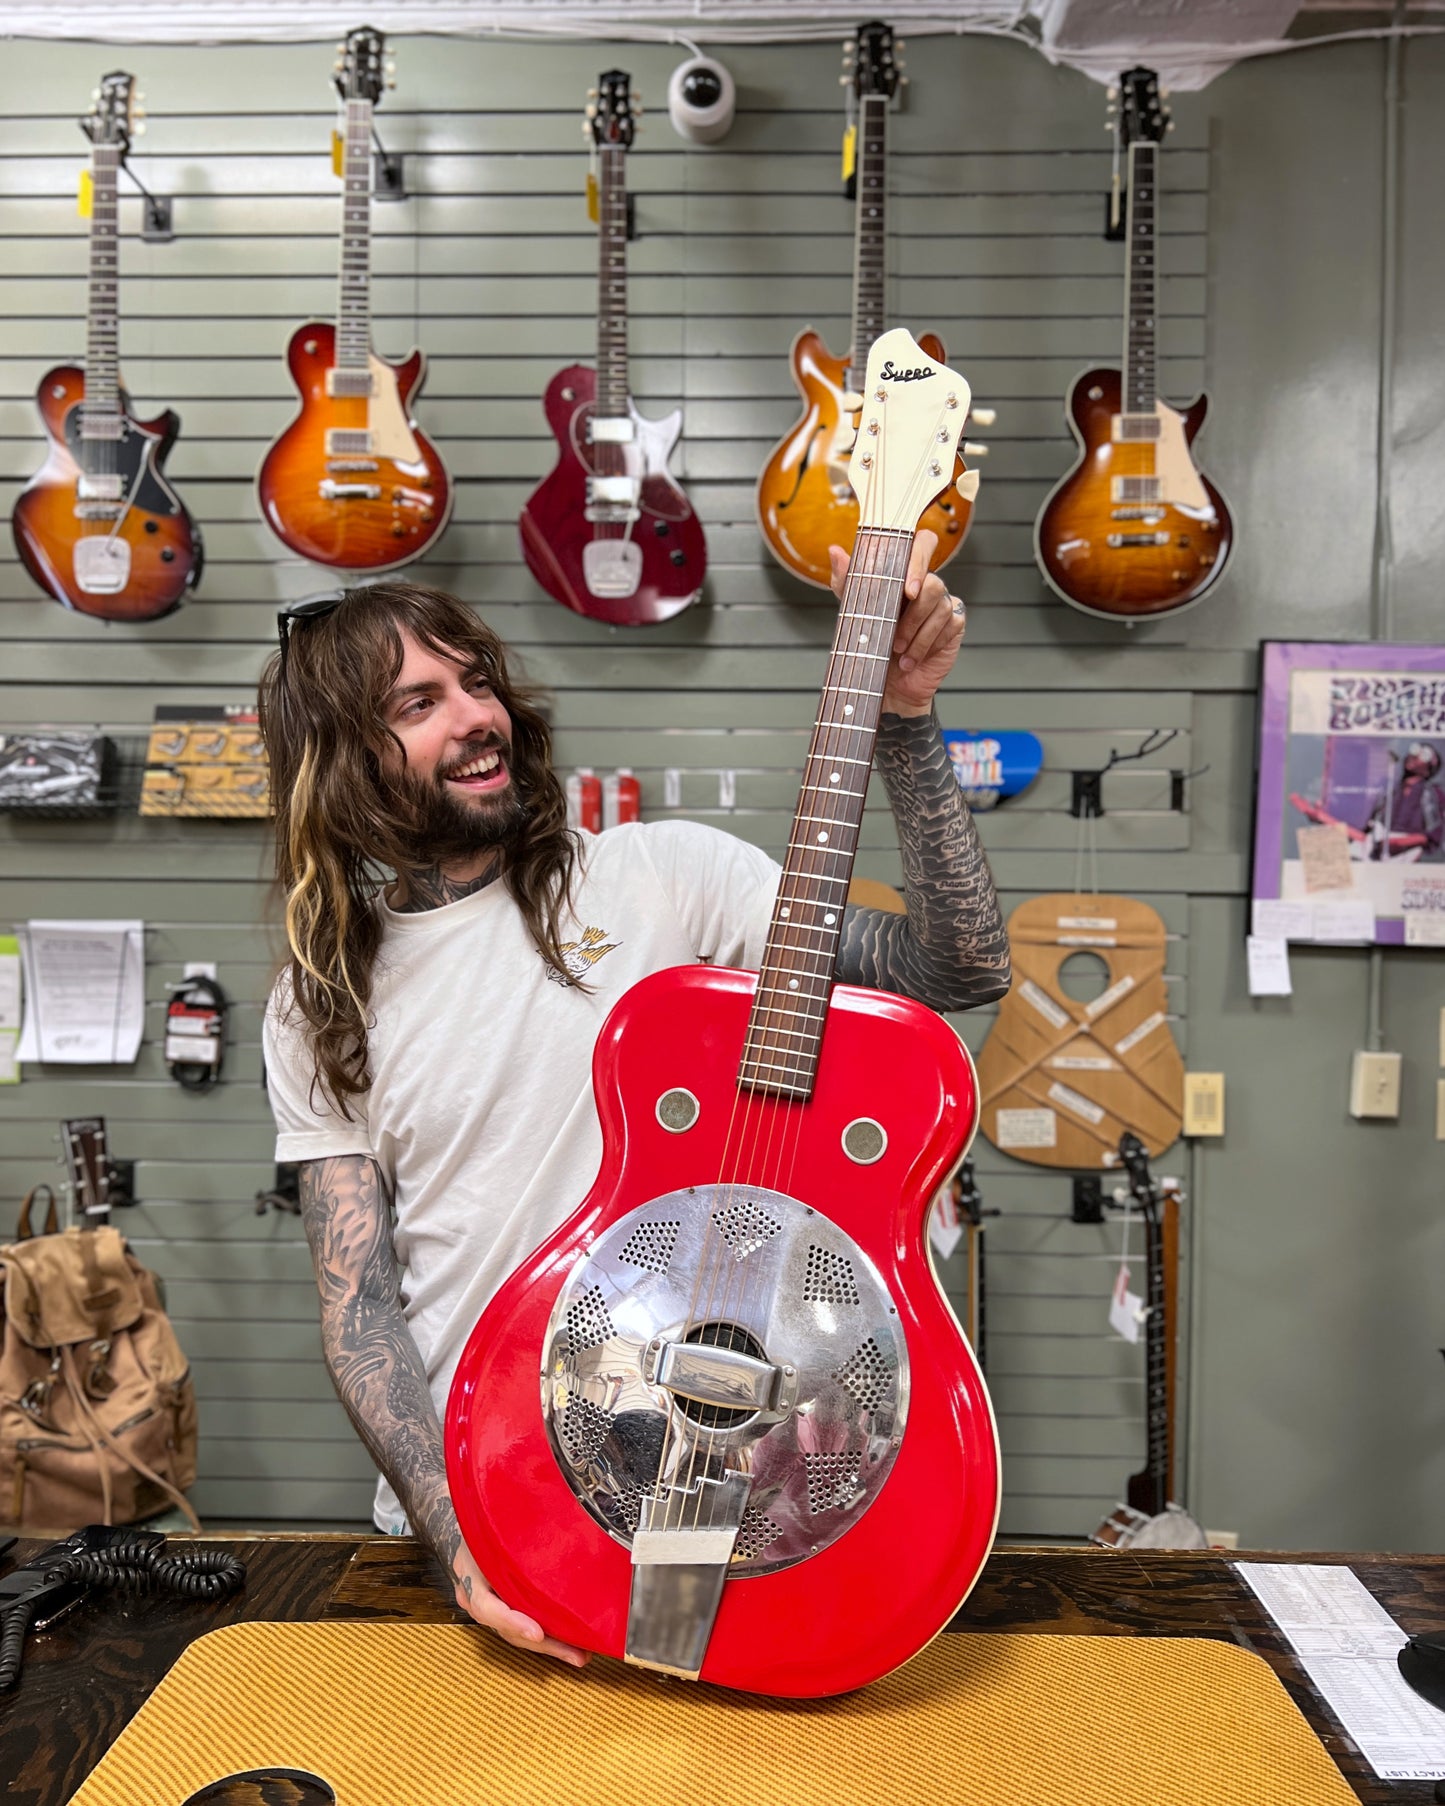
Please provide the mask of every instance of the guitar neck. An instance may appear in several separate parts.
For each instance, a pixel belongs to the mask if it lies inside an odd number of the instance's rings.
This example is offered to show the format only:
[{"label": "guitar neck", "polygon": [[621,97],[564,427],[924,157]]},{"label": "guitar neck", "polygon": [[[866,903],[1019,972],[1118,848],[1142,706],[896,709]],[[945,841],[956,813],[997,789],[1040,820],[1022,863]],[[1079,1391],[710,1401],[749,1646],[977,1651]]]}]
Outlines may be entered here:
[{"label": "guitar neck", "polygon": [[1140,416],[1154,420],[1156,399],[1157,178],[1158,146],[1151,141],[1139,141],[1129,145],[1125,329],[1123,359],[1123,405],[1125,417]]},{"label": "guitar neck", "polygon": [[122,152],[118,144],[95,144],[91,156],[92,204],[89,250],[89,273],[84,405],[82,419],[83,440],[119,439],[122,427],[118,372],[118,274],[117,185]]},{"label": "guitar neck", "polygon": [[372,102],[364,98],[348,98],[345,103],[343,150],[343,213],[336,344],[336,369],[369,374],[370,346],[370,229]]},{"label": "guitar neck", "polygon": [[1146,1369],[1146,1464],[1144,1470],[1130,1481],[1128,1503],[1153,1516],[1164,1510],[1172,1493],[1172,1366],[1169,1356],[1170,1328],[1166,1276],[1165,1236],[1160,1204],[1145,1205],[1147,1270]]},{"label": "guitar neck", "polygon": [[599,149],[599,235],[597,390],[597,412],[603,416],[626,416],[629,397],[627,337],[627,197],[625,167],[626,149],[606,144]]},{"label": "guitar neck", "polygon": [[850,364],[846,379],[850,388],[858,388],[871,346],[885,329],[887,175],[886,171],[888,98],[871,94],[860,98],[857,139],[854,295]]},{"label": "guitar neck", "polygon": [[860,529],[855,545],[750,1020],[739,1077],[742,1087],[798,1098],[811,1096],[857,845],[889,657],[913,535],[898,529]]}]

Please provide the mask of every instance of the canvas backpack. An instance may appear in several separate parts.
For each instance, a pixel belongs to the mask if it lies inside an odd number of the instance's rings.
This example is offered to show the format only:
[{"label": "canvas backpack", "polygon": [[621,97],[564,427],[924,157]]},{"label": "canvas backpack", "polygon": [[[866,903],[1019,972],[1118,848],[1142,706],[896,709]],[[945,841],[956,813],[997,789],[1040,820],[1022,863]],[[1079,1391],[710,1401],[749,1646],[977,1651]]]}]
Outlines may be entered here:
[{"label": "canvas backpack", "polygon": [[200,1523],[184,1494],[195,1478],[197,1425],[194,1391],[186,1361],[162,1305],[157,1280],[134,1256],[113,1226],[57,1228],[53,1196],[43,1232],[31,1233],[31,1206],[42,1185],[21,1205],[16,1240],[0,1250],[0,1522],[29,1531],[65,1533],[87,1523],[126,1524],[178,1505],[198,1530]]}]

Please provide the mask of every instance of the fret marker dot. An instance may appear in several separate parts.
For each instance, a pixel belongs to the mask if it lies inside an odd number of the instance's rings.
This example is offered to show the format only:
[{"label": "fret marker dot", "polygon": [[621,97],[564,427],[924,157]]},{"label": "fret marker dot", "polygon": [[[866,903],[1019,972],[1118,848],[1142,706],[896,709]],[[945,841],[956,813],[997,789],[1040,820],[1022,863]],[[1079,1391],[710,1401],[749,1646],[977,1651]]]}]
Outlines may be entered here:
[{"label": "fret marker dot", "polygon": [[828,913],[824,919],[826,925],[830,926],[835,925],[837,919],[835,913]]},{"label": "fret marker dot", "polygon": [[826,831],[820,831],[817,837],[818,842],[821,844],[827,843],[828,839],[828,835]]},{"label": "fret marker dot", "polygon": [[841,774],[836,771],[830,774],[830,782],[836,784],[841,781]]},{"label": "fret marker dot", "polygon": [[799,982],[796,978],[789,981],[789,989],[795,991],[799,989]]},{"label": "fret marker dot", "polygon": [[860,633],[859,638],[860,645],[865,646],[869,643],[869,636],[865,633]]},{"label": "fret marker dot", "polygon": [[843,712],[845,716],[850,716],[854,713],[854,709],[853,705],[845,705]]},{"label": "fret marker dot", "polygon": [[784,906],[780,911],[780,915],[782,919],[788,919],[790,916],[790,908]]}]

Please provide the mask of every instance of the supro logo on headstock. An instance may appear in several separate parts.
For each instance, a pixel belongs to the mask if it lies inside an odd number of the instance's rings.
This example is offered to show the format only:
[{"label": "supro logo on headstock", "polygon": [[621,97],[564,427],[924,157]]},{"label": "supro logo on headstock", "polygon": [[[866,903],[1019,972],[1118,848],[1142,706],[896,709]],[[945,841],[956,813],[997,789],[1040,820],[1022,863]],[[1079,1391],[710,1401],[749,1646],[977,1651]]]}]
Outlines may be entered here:
[{"label": "supro logo on headstock", "polygon": [[917,367],[906,369],[897,368],[891,360],[885,360],[879,373],[880,380],[888,381],[909,382],[933,378],[938,374],[936,369],[924,367]]}]

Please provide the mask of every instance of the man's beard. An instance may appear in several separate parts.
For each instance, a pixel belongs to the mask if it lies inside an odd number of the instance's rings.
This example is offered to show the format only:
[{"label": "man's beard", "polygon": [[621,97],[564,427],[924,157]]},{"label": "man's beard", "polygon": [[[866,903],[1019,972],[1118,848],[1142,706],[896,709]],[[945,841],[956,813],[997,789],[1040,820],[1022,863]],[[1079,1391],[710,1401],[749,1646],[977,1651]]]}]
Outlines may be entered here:
[{"label": "man's beard", "polygon": [[[509,746],[493,743],[506,760],[509,776],[507,788],[494,797],[486,796],[471,804],[451,792],[443,775],[420,776],[411,772],[402,773],[402,789],[410,820],[407,838],[413,863],[420,869],[460,862],[492,849],[511,849],[520,842],[532,811],[518,789]],[[453,768],[466,764],[491,747],[479,745],[452,762]]]}]

